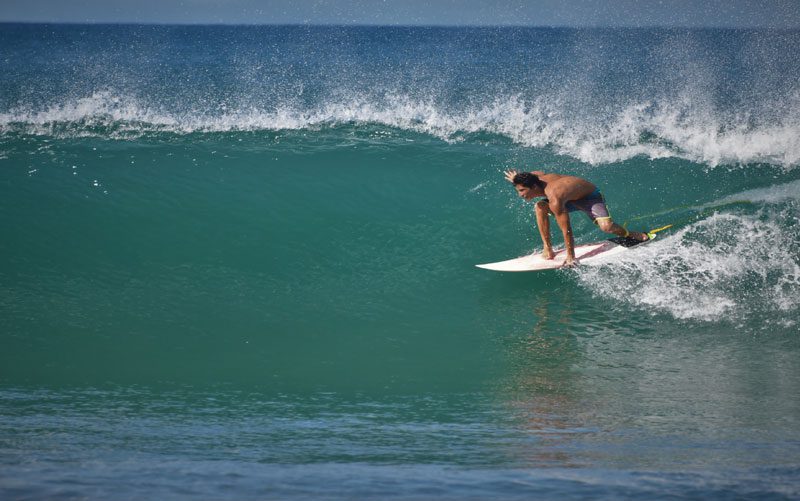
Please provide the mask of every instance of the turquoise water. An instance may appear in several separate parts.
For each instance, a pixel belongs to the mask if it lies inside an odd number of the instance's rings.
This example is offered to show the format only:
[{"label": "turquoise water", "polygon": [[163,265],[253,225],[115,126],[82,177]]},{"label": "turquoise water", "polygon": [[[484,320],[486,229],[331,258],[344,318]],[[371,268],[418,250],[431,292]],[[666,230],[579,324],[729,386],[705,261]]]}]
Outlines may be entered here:
[{"label": "turquoise water", "polygon": [[[0,170],[0,340],[0,490],[5,498],[233,498],[567,499],[572,498],[744,497],[791,498],[800,496],[800,340],[798,334],[800,279],[800,108],[798,32],[790,31],[76,26],[0,25]],[[611,264],[537,274],[500,274],[474,268],[474,264],[517,256],[540,247],[530,205],[517,198],[501,173],[508,168],[541,169],[584,176],[600,186],[616,219],[634,229],[676,225]],[[572,221],[579,243],[605,237],[578,214]]]}]

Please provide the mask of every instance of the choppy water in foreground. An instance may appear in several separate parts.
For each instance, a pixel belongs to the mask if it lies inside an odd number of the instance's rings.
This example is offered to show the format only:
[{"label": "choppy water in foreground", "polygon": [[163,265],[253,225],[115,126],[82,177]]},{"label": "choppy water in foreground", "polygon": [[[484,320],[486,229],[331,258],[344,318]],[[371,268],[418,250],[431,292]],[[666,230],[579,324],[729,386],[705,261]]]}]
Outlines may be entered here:
[{"label": "choppy water in foreground", "polygon": [[[80,26],[0,25],[0,320],[0,495],[10,499],[275,498],[526,499],[702,497],[800,497],[800,170],[800,66],[796,31]],[[530,205],[517,199],[501,173],[508,168],[537,168],[585,176],[601,187],[617,220],[635,228],[676,226],[613,263],[570,271],[512,275],[477,270],[473,264],[521,255],[539,247]],[[604,237],[579,215],[572,217],[578,241]]]}]

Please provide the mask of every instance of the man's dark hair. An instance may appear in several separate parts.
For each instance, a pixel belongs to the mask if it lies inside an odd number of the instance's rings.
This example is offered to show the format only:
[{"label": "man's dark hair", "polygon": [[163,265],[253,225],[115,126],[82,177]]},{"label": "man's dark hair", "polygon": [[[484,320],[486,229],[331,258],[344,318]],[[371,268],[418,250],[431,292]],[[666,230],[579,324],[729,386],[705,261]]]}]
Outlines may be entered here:
[{"label": "man's dark hair", "polygon": [[521,185],[529,188],[540,187],[544,188],[544,183],[534,174],[530,172],[522,172],[515,175],[513,179],[513,184],[517,185]]}]

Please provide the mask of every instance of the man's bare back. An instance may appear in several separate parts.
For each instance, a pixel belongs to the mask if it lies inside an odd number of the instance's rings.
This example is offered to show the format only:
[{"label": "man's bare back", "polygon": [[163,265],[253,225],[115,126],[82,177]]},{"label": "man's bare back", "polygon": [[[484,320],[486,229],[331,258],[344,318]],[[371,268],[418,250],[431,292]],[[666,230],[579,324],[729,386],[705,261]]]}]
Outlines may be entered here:
[{"label": "man's bare back", "polygon": [[597,188],[594,184],[584,179],[578,177],[551,173],[549,174],[539,171],[534,171],[533,174],[536,174],[546,185],[543,191],[545,196],[550,202],[550,207],[552,211],[555,205],[562,205],[569,201],[578,200],[583,198],[594,192]]}]

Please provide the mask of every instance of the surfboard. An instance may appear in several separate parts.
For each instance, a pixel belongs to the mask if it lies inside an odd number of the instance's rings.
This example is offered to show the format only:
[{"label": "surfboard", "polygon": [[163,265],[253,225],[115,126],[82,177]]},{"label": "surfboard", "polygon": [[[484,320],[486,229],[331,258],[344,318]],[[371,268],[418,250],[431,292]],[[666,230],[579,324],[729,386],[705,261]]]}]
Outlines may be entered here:
[{"label": "surfboard", "polygon": [[[649,233],[650,239],[646,241],[641,241],[630,238],[618,237],[598,242],[575,246],[575,256],[581,265],[591,265],[612,256],[625,252],[631,247],[651,242],[655,237],[655,233]],[[549,270],[559,268],[563,263],[565,256],[565,249],[554,250],[555,256],[553,260],[546,260],[542,258],[540,252],[504,261],[475,265],[479,268],[505,272],[525,272]]]}]

